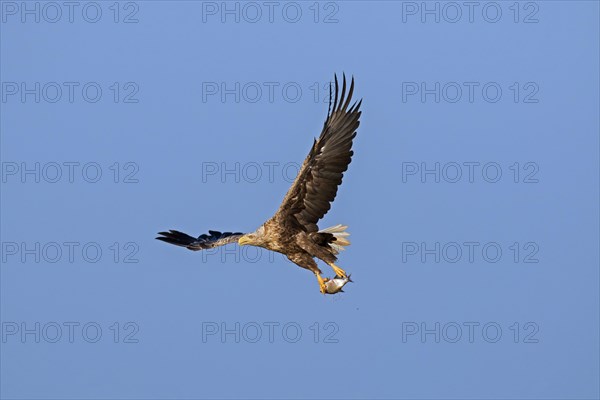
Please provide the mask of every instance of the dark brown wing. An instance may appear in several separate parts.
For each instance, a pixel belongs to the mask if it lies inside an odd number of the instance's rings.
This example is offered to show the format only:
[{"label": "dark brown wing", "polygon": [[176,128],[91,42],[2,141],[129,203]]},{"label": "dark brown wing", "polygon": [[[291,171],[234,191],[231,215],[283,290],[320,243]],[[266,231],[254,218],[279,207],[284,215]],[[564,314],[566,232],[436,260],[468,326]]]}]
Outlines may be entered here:
[{"label": "dark brown wing", "polygon": [[314,232],[318,230],[317,223],[328,211],[337,193],[338,186],[342,183],[343,172],[347,170],[353,154],[351,148],[359,123],[361,102],[355,103],[349,108],[354,88],[353,77],[346,97],[346,79],[344,74],[341,96],[336,75],[335,80],[335,98],[332,109],[330,100],[328,115],[319,139],[315,141],[294,182],[285,197],[277,214],[279,218],[291,219],[291,222],[300,224],[307,232]]},{"label": "dark brown wing", "polygon": [[155,239],[179,246],[185,247],[191,250],[195,251],[212,248],[225,245],[231,243],[237,242],[243,233],[238,232],[234,233],[230,232],[222,232],[209,230],[209,234],[203,234],[196,238],[182,232],[174,230],[170,230],[167,232],[159,232],[160,236]]}]

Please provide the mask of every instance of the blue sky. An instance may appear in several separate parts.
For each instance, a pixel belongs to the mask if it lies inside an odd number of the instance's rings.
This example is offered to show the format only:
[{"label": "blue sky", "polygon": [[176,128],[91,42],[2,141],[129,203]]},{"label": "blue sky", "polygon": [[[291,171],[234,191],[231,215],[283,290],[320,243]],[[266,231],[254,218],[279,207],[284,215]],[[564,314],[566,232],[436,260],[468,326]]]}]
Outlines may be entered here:
[{"label": "blue sky", "polygon": [[[589,1],[475,2],[472,6],[453,2],[232,2],[160,1],[79,3],[3,2],[0,35],[2,201],[0,290],[1,398],[573,398],[590,399],[599,397],[599,158],[598,3]],[[321,296],[315,278],[275,253],[232,246],[211,252],[190,252],[155,240],[156,232],[173,228],[195,235],[212,230],[253,231],[275,212],[327,115],[327,82],[343,72],[356,78],[355,97],[364,99],[353,161],[323,226],[349,224],[352,244],[338,262],[354,278],[343,295]]]}]

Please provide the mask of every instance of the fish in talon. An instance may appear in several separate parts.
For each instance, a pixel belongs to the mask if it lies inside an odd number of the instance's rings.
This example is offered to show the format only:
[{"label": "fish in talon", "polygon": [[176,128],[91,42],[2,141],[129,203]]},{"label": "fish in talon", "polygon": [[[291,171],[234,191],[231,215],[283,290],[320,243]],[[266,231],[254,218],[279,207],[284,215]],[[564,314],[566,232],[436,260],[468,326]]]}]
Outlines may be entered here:
[{"label": "fish in talon", "polygon": [[350,277],[350,275],[346,277],[335,276],[337,277],[333,278],[334,279],[324,278],[325,284],[325,294],[335,294],[340,292],[344,292],[343,287],[349,282],[353,282]]}]

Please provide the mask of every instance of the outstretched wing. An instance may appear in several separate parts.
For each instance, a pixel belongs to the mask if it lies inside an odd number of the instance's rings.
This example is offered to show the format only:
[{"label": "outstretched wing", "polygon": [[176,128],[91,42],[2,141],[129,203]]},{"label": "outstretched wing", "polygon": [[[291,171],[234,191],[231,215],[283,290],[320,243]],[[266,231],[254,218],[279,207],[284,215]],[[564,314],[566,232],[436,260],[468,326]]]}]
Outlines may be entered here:
[{"label": "outstretched wing", "polygon": [[244,234],[239,232],[234,233],[230,232],[222,232],[209,230],[209,234],[203,234],[196,238],[176,230],[169,230],[169,232],[159,232],[159,234],[163,236],[156,237],[156,239],[179,246],[185,247],[191,250],[195,251],[212,248],[225,245],[231,243],[237,242],[242,235]]},{"label": "outstretched wing", "polygon": [[307,232],[314,232],[318,230],[317,223],[328,211],[337,193],[338,186],[342,183],[343,172],[347,170],[353,154],[352,148],[352,141],[356,134],[361,113],[359,110],[362,100],[348,108],[351,101],[354,87],[353,77],[346,97],[346,79],[344,74],[341,96],[339,90],[337,76],[335,76],[335,100],[331,109],[331,85],[330,89],[330,101],[328,115],[319,139],[316,139],[295,180],[285,197],[278,212],[279,217],[291,219],[291,222],[300,224]]}]

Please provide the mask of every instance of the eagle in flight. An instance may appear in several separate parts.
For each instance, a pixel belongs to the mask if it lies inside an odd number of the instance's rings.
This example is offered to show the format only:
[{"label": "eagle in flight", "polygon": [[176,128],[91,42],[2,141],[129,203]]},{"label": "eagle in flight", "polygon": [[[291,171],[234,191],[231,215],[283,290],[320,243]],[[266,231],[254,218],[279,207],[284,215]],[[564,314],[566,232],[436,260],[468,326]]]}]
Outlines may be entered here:
[{"label": "eagle in flight", "polygon": [[359,124],[361,100],[350,105],[354,87],[354,77],[346,93],[346,78],[344,74],[340,95],[337,77],[334,74],[335,86],[335,99],[331,105],[331,84],[328,113],[320,137],[316,139],[296,178],[275,215],[251,233],[210,231],[196,238],[176,230],[165,232],[159,232],[159,240],[196,251],[234,243],[257,246],[286,255],[288,259],[301,267],[312,271],[317,278],[321,293],[326,293],[328,278],[324,278],[314,258],[318,258],[329,265],[338,277],[347,278],[346,272],[335,264],[339,252],[348,244],[346,226],[338,225],[325,229],[319,230],[317,223],[328,211],[337,194],[338,187],[342,182],[343,174],[347,169],[353,154],[351,147]]}]

